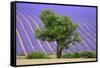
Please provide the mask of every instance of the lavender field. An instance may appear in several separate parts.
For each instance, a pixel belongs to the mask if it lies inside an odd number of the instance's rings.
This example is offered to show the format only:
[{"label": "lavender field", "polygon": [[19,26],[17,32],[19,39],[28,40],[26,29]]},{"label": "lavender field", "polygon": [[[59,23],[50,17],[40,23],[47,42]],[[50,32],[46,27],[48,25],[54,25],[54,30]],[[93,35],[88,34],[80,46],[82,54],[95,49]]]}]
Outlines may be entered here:
[{"label": "lavender field", "polygon": [[76,43],[75,46],[72,46],[72,44],[69,45],[69,49],[65,49],[63,50],[63,54],[66,53],[72,53],[84,51],[96,51],[96,8],[94,7],[87,7],[69,6],[51,5],[35,4],[21,3],[17,3],[16,6],[16,47],[17,45],[16,50],[16,54],[18,55],[22,55],[20,54],[26,55],[31,52],[41,52],[45,54],[50,54],[55,55],[56,53],[56,51],[57,47],[56,49],[57,44],[56,41],[50,42],[36,39],[35,36],[36,28],[40,28],[38,29],[42,30],[44,29],[44,25],[41,21],[39,17],[39,15],[41,11],[41,10],[45,9],[49,9],[53,11],[54,13],[59,15],[71,17],[69,18],[78,26],[77,31],[79,34],[80,40],[81,38],[81,43]]}]

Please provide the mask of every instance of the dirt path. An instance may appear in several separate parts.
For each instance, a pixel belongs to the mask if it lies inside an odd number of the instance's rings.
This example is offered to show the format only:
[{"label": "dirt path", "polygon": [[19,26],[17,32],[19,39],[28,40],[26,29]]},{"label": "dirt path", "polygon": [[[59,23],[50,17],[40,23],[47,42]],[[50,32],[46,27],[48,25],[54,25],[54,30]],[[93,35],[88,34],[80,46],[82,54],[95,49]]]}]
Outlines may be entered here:
[{"label": "dirt path", "polygon": [[18,64],[16,65],[23,65],[36,64],[42,64],[51,63],[55,63],[68,62],[73,62],[86,61],[96,61],[96,58],[69,58],[67,59],[17,59],[16,63]]}]

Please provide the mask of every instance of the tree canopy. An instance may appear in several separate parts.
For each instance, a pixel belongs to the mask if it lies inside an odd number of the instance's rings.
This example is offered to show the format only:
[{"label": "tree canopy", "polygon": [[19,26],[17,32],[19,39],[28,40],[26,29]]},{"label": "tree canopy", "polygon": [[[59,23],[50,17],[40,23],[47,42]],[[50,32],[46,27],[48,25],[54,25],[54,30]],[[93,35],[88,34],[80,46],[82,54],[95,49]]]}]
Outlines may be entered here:
[{"label": "tree canopy", "polygon": [[79,42],[80,41],[78,35],[78,33],[74,31],[77,29],[77,25],[76,25],[71,21],[69,17],[65,16],[61,16],[54,13],[50,10],[48,9],[44,9],[46,10],[42,10],[39,16],[41,21],[44,25],[45,29],[44,27],[44,30],[41,30],[37,29],[36,34],[36,38],[40,39],[40,38],[44,40],[46,40],[50,42],[56,40],[59,47],[64,47],[65,45],[65,48],[68,48],[68,44],[72,43],[73,45],[75,42]]}]

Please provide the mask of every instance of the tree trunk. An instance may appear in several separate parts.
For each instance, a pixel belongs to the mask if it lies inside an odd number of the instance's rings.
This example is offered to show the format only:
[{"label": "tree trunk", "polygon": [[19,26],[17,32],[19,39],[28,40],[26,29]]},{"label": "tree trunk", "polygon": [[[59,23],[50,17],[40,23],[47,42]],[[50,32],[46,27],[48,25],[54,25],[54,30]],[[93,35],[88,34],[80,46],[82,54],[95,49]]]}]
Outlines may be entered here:
[{"label": "tree trunk", "polygon": [[57,51],[56,55],[57,53],[57,58],[61,58],[62,52],[62,48],[60,48],[57,44]]}]

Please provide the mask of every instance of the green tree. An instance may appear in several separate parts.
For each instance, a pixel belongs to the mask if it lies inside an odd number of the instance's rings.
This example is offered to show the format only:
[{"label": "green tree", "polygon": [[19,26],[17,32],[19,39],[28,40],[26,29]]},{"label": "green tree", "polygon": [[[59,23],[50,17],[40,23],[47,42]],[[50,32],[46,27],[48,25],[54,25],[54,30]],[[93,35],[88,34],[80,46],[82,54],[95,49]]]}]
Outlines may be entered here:
[{"label": "green tree", "polygon": [[37,28],[36,32],[35,36],[36,34],[36,38],[41,39],[45,41],[45,40],[49,41],[47,42],[56,41],[57,45],[57,54],[56,52],[57,58],[60,58],[62,54],[62,51],[65,47],[67,49],[70,47],[68,45],[72,43],[74,46],[75,42],[80,42],[78,34],[75,30],[77,29],[77,25],[76,25],[70,20],[71,19],[66,16],[61,16],[54,13],[50,10],[48,9],[44,9],[46,10],[42,10],[39,16],[41,21],[44,25],[44,30],[41,30]]}]

